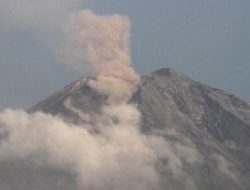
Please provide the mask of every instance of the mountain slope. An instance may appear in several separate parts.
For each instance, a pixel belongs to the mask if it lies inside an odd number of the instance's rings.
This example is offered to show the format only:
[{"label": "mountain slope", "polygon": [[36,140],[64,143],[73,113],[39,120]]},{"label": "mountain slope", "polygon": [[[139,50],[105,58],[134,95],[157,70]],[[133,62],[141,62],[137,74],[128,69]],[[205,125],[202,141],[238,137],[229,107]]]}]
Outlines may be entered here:
[{"label": "mountain slope", "polygon": [[[179,164],[172,164],[173,168],[169,170],[162,167],[158,168],[161,178],[162,187],[175,190],[188,189],[210,190],[212,189],[221,190],[250,189],[250,105],[231,94],[225,92],[194,81],[183,75],[170,69],[161,69],[151,74],[142,77],[140,86],[130,101],[137,104],[142,116],[142,125],[141,129],[143,133],[159,136],[165,139],[169,146],[164,151],[172,150],[178,157]],[[62,91],[58,92],[28,111],[33,112],[40,111],[54,115],[59,115],[71,122],[78,123],[92,122],[89,116],[94,117],[100,110],[102,105],[105,104],[106,97],[97,93],[87,85],[89,78],[84,78],[65,87]],[[161,163],[170,162],[170,160],[162,160]]]}]

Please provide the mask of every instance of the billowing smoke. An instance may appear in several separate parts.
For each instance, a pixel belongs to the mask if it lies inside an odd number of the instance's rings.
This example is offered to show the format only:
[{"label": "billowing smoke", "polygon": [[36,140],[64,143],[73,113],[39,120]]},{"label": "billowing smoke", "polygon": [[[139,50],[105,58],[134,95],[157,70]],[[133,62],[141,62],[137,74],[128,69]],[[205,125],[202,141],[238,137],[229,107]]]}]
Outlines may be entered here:
[{"label": "billowing smoke", "polygon": [[[74,107],[71,103],[71,99],[66,99],[64,107],[70,110],[84,120],[87,124],[75,125],[66,122],[61,118],[41,113],[28,114],[21,110],[7,110],[0,114],[0,175],[4,165],[10,166],[21,163],[21,168],[31,168],[35,170],[44,171],[48,179],[55,171],[63,174],[59,181],[68,181],[64,186],[47,180],[40,186],[44,189],[71,189],[112,190],[153,190],[162,189],[159,171],[175,176],[181,176],[184,180],[187,176],[182,174],[183,163],[191,164],[198,161],[199,154],[189,141],[182,144],[167,142],[163,138],[152,135],[145,135],[140,132],[140,113],[136,105],[128,103],[131,96],[136,90],[140,80],[138,76],[130,65],[129,36],[130,23],[127,17],[117,15],[109,16],[97,16],[89,10],[73,13],[69,26],[71,49],[70,53],[82,63],[77,67],[85,67],[85,62],[96,72],[97,77],[89,82],[90,87],[107,96],[107,101],[98,114],[93,119],[91,114],[82,113],[80,109]],[[0,189],[12,189],[13,181],[3,185],[0,178]],[[17,179],[25,174],[11,173],[9,169],[4,168],[9,174],[18,175]],[[28,189],[28,188],[19,184],[18,189]],[[42,181],[43,177],[37,177],[38,181]],[[71,182],[76,185],[68,187]],[[33,171],[32,176],[37,173]],[[34,176],[32,181],[36,181]]]},{"label": "billowing smoke", "polygon": [[[85,68],[83,62],[87,63],[97,74],[97,79],[90,82],[91,87],[95,88],[101,93],[108,95],[110,102],[116,102],[127,101],[135,90],[140,80],[138,76],[130,65],[131,57],[130,59],[129,38],[130,21],[127,17],[118,15],[108,16],[98,16],[89,10],[85,10],[73,14],[69,26],[69,33],[71,45],[71,54],[77,61],[73,63],[78,63],[77,68],[81,67]],[[73,64],[72,66],[77,66]]]}]

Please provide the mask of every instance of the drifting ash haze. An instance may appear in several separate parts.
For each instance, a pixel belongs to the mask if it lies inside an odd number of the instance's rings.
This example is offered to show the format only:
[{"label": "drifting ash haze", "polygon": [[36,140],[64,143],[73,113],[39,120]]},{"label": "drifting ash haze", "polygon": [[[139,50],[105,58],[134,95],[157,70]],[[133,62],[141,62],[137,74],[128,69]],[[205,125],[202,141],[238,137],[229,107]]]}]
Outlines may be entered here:
[{"label": "drifting ash haze", "polygon": [[[98,16],[87,10],[72,14],[68,31],[70,48],[64,50],[73,58],[86,63],[96,72],[97,78],[89,81],[88,85],[101,94],[107,96],[107,101],[94,121],[89,117],[91,122],[79,126],[67,123],[63,119],[42,113],[29,114],[21,110],[6,110],[0,114],[0,165],[2,170],[0,186],[0,190],[15,189],[73,189],[100,190],[128,190],[132,189],[145,190],[160,189],[160,180],[158,172],[159,160],[168,159],[168,169],[177,176],[181,174],[182,164],[179,157],[183,157],[189,164],[198,161],[199,154],[193,148],[182,146],[173,147],[161,138],[151,135],[143,135],[140,131],[140,113],[136,105],[130,104],[128,102],[140,81],[139,77],[130,65],[129,38],[130,23],[127,17],[117,15],[109,16]],[[99,132],[92,132],[94,128]],[[170,150],[164,150],[167,146]],[[184,152],[188,152],[187,157]],[[77,66],[73,63],[72,67]]]}]

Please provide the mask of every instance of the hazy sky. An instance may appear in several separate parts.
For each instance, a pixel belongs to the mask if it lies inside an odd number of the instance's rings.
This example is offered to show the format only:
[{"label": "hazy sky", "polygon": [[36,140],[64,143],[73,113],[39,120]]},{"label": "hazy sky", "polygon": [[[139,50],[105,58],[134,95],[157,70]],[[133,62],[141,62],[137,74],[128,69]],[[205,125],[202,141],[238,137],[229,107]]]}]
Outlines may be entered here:
[{"label": "hazy sky", "polygon": [[22,0],[0,0],[0,109],[7,107],[17,107],[28,108],[70,82],[79,78],[81,74],[59,63],[63,61],[59,57],[58,51],[64,45],[62,32],[68,17],[74,11],[87,8],[91,9],[98,14],[123,14],[128,15],[132,22],[131,37],[131,50],[134,67],[139,73],[144,74],[163,67],[170,67],[186,74],[194,79],[216,87],[224,89],[250,101],[250,0],[244,0],[116,0]]}]

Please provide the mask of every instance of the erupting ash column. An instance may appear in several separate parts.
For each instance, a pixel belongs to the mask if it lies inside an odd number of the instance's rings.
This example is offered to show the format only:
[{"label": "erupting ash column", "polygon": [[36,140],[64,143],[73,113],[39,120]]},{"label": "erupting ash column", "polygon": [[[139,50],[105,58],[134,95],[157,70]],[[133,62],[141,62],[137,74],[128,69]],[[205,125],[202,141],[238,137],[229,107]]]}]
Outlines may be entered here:
[{"label": "erupting ash column", "polygon": [[89,10],[85,10],[73,14],[71,18],[70,27],[70,33],[74,54],[79,59],[91,66],[91,68],[97,73],[97,79],[90,82],[90,86],[102,93],[108,96],[108,102],[111,104],[125,102],[129,99],[139,83],[140,79],[133,69],[130,65],[131,62],[129,46],[129,38],[130,22],[127,17],[118,15],[108,16],[98,16]]}]

